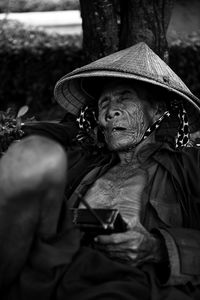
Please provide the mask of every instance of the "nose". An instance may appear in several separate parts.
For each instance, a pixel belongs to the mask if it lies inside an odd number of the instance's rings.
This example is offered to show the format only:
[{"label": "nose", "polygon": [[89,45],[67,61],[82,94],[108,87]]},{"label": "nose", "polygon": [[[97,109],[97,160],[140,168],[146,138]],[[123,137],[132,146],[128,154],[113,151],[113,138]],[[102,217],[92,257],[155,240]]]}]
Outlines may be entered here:
[{"label": "nose", "polygon": [[117,118],[121,116],[122,115],[122,111],[121,113],[120,109],[111,107],[109,107],[107,112],[106,115],[106,121],[109,121],[115,118]]}]

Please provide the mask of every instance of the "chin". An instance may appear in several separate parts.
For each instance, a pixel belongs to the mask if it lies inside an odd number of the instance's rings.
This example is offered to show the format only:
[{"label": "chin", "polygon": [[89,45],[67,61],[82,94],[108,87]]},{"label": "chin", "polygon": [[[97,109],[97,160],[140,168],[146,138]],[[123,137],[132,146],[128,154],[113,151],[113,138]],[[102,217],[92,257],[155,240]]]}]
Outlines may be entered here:
[{"label": "chin", "polygon": [[125,152],[129,151],[133,149],[135,149],[135,148],[137,144],[138,143],[133,143],[133,142],[131,143],[122,144],[124,143],[120,144],[114,144],[108,143],[108,149],[112,151],[119,152]]},{"label": "chin", "polygon": [[117,152],[121,152],[131,150],[129,149],[134,149],[140,140],[140,138],[139,136],[135,136],[135,139],[134,136],[130,137],[124,136],[125,137],[120,136],[116,137],[108,136],[104,138],[106,139],[105,140],[109,150]]}]

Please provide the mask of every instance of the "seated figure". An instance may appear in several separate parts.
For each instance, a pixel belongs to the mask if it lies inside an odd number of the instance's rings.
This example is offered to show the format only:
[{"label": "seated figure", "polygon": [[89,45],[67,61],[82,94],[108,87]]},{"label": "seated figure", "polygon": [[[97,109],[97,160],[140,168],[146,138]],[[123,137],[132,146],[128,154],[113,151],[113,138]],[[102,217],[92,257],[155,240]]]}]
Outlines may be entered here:
[{"label": "seated figure", "polygon": [[[200,101],[190,91],[177,75],[143,42],[112,54],[73,71],[60,79],[55,88],[55,96],[60,105],[66,109],[67,114],[64,120],[58,124],[45,122],[22,126],[24,136],[22,140],[13,143],[2,157],[0,163],[0,283],[1,299],[80,299],[84,300],[109,299],[200,299],[200,176],[199,172],[200,152],[195,143],[200,124]],[[113,210],[118,211],[125,227],[110,231],[90,232],[90,229],[74,225],[71,213],[87,212],[103,226],[102,218],[98,214],[98,209],[107,212]]]}]

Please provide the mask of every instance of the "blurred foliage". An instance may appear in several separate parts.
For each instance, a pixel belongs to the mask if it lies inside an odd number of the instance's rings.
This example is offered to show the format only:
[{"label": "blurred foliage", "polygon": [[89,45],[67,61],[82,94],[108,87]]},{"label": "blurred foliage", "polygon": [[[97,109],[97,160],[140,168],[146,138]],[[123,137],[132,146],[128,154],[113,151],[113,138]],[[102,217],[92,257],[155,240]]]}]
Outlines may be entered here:
[{"label": "blurred foliage", "polygon": [[25,107],[21,107],[19,111],[17,112],[11,108],[9,108],[5,111],[0,111],[0,159],[2,155],[2,154],[7,150],[9,146],[13,141],[21,139],[24,134],[22,127],[23,127],[24,122],[31,124],[35,121],[35,117],[29,118],[27,119],[25,116],[28,110],[28,106],[23,106]]},{"label": "blurred foliage", "polygon": [[17,105],[17,109],[23,105],[28,105],[32,113],[50,109],[55,103],[53,96],[54,85],[58,79],[76,67],[80,66],[83,61],[83,56],[81,48],[81,40],[80,36],[65,36],[56,34],[50,35],[45,32],[26,27],[15,21],[5,21],[0,23],[0,79],[0,110],[3,110],[10,106]]},{"label": "blurred foliage", "polygon": [[[53,92],[55,84],[63,75],[84,64],[84,56],[81,45],[81,36],[52,35],[46,33],[38,30],[26,27],[17,22],[11,21],[2,21],[0,24],[0,86],[0,110],[6,110],[9,106],[14,106],[18,109],[24,105],[30,106],[30,113],[34,115],[40,115],[42,119],[52,119],[58,115],[63,115],[63,111],[56,103],[53,96]],[[200,33],[195,33],[186,40],[178,40],[173,42],[170,46],[170,65],[175,72],[179,75],[192,91],[195,94],[200,97]]]},{"label": "blurred foliage", "polygon": [[193,93],[200,98],[200,79],[199,81],[200,75],[200,32],[195,32],[190,35],[186,37],[181,40],[179,39],[172,42],[170,49],[170,66],[183,80]]},{"label": "blurred foliage", "polygon": [[44,11],[49,11],[68,10],[75,10],[79,9],[79,0],[0,0],[0,13],[7,12],[23,12]]}]

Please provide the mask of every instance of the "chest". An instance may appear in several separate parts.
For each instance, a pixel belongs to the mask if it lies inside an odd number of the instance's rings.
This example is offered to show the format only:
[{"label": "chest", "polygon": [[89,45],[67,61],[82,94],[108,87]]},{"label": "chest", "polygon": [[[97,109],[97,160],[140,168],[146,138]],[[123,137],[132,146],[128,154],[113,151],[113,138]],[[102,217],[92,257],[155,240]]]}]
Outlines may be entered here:
[{"label": "chest", "polygon": [[105,208],[118,209],[126,220],[129,221],[134,217],[140,218],[143,208],[142,197],[144,189],[147,183],[147,172],[139,168],[138,169],[128,168],[120,168],[116,167],[110,170],[96,181],[90,189],[86,192],[85,198],[92,208]]}]

